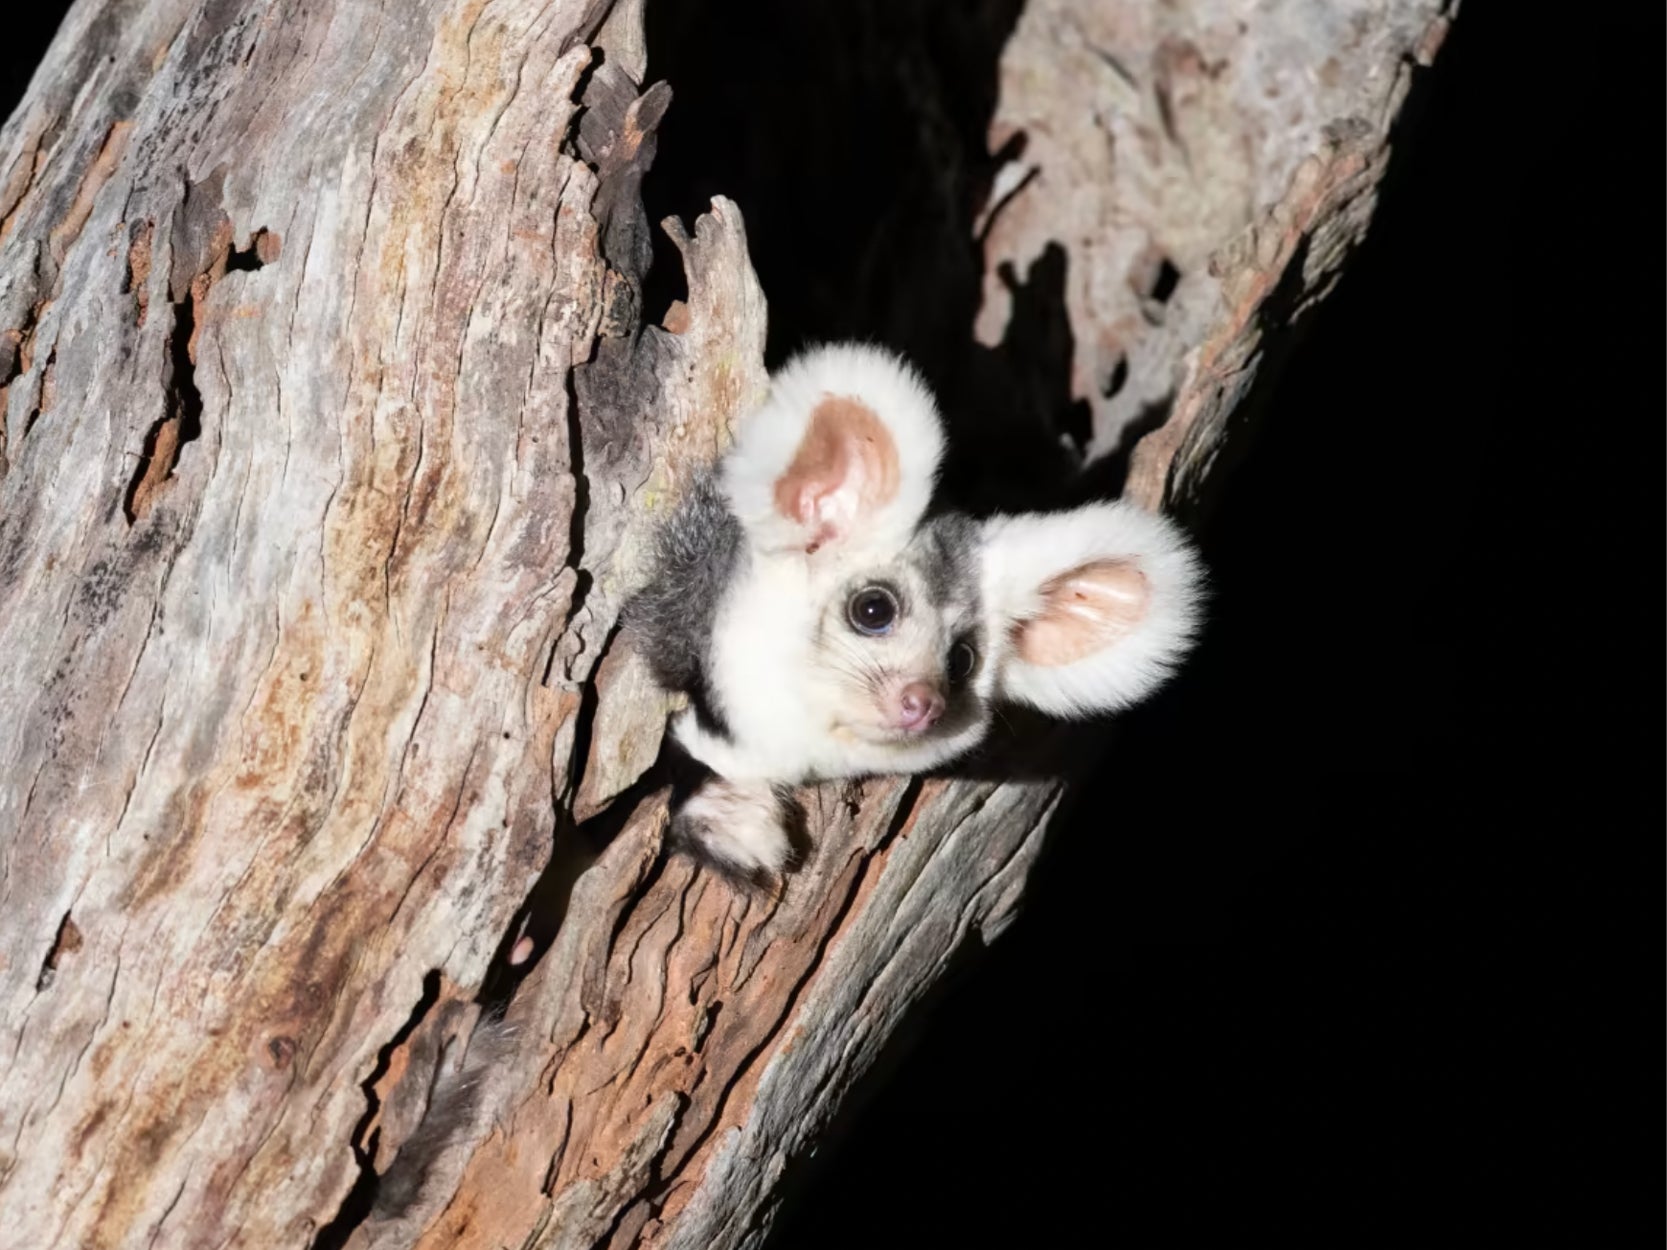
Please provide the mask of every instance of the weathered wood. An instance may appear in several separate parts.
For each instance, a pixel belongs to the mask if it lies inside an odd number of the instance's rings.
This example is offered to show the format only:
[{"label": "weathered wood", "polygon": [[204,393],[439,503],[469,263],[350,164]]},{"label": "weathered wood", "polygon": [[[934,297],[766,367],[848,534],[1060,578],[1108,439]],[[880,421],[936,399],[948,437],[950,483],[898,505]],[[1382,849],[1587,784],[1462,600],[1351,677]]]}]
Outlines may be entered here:
[{"label": "weathered wood", "polygon": [[1299,5],[1197,2],[1178,6],[1035,0],[1026,6],[1002,60],[1000,104],[991,129],[991,150],[1013,152],[997,173],[985,220],[986,284],[976,334],[988,344],[1000,340],[1014,302],[1000,268],[1026,273],[1052,242],[1067,251],[1065,303],[1075,341],[1071,395],[1092,409],[1091,460],[1134,446],[1126,491],[1151,507],[1196,494],[1221,448],[1229,418],[1255,378],[1267,334],[1279,332],[1328,291],[1369,222],[1389,150],[1387,139],[1417,67],[1432,63],[1457,3]]},{"label": "weathered wood", "polygon": [[[750,897],[660,851],[666,791],[655,765],[668,698],[647,682],[614,628],[649,525],[762,387],[765,310],[736,206],[720,199],[679,242],[689,293],[660,326],[641,326],[649,233],[638,190],[669,95],[648,83],[640,0],[455,0],[274,6],[251,0],[85,0],[75,7],[0,143],[0,1100],[0,1213],[9,1243],[34,1246],[756,1245],[768,1232],[776,1186],[960,945],[1009,921],[1060,791],[1054,780],[884,779],[806,794],[814,852],[777,898]],[[1095,454],[1167,412],[1134,451],[1129,488],[1148,504],[1192,493],[1207,473],[1268,336],[1321,294],[1365,225],[1410,66],[1431,56],[1448,19],[1442,0],[1340,5],[1033,0],[1005,51],[994,146],[1027,135],[980,223],[988,266],[1025,272],[1050,239],[1067,251],[1076,395],[1093,407]],[[368,1213],[374,1182],[421,1119],[435,1069],[454,1066],[484,1004],[502,1005],[514,1030],[482,1082],[479,1114],[437,1166],[429,1202],[395,1219]],[[992,343],[1008,331],[1007,284],[991,276],[976,333]]]}]

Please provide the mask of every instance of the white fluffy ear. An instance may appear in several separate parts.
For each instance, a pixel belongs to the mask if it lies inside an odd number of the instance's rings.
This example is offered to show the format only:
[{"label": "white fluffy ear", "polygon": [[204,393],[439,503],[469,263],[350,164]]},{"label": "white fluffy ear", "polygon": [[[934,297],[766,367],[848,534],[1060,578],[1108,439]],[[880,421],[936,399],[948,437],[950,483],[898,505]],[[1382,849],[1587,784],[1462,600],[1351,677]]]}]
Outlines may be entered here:
[{"label": "white fluffy ear", "polygon": [[998,696],[1034,706],[1057,716],[1085,715],[1125,707],[1158,687],[1189,647],[1197,629],[1202,568],[1176,526],[1127,502],[1090,505],[1066,513],[992,517],[983,527],[983,588],[996,658]]},{"label": "white fluffy ear", "polygon": [[936,406],[926,386],[907,364],[879,348],[854,343],[820,347],[794,359],[774,375],[765,405],[745,420],[724,462],[721,478],[734,511],[763,549],[816,551],[828,545],[901,545],[913,531],[929,502],[942,453],[943,436]]}]

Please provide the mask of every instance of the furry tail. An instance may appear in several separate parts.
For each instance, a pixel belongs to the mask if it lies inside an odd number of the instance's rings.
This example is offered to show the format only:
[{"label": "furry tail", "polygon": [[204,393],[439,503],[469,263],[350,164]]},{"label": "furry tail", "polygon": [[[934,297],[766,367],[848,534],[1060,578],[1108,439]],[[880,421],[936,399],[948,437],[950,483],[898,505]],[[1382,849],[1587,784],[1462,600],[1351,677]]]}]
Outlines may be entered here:
[{"label": "furry tail", "polygon": [[446,1042],[433,1068],[424,1114],[380,1177],[369,1220],[381,1224],[420,1220],[425,1224],[447,1180],[455,1181],[466,1159],[464,1152],[477,1140],[492,1110],[486,1103],[487,1076],[511,1054],[518,1029],[496,1014],[480,1016],[467,1038],[455,1037]]}]

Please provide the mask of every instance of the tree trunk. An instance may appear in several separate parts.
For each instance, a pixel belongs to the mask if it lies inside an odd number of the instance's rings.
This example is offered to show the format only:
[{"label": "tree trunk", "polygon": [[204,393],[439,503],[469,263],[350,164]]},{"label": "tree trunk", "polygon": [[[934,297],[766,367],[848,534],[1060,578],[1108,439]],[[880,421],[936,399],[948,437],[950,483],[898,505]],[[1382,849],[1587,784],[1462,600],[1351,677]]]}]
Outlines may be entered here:
[{"label": "tree trunk", "polygon": [[[751,896],[661,850],[667,788],[657,762],[667,704],[615,631],[648,526],[764,386],[765,309],[736,204],[719,199],[678,244],[688,291],[657,326],[642,324],[652,243],[639,192],[670,92],[647,82],[641,0],[423,0],[276,5],[245,0],[80,0],[0,141],[0,756],[0,1205],[9,1244],[33,1246],[739,1246],[765,1238],[781,1180],[959,947],[1008,923],[1062,788],[1054,779],[883,779],[807,792],[813,854],[776,897]],[[1266,350],[1328,286],[1366,225],[1408,78],[1440,45],[1446,0],[1348,4],[1031,0],[1003,50],[991,150],[1007,153],[976,226],[986,281],[974,335],[994,346],[1019,327],[1021,284],[1051,243],[1066,252],[1072,398],[1090,409],[1089,458],[1128,452],[1128,490],[1147,505],[1196,500]],[[484,1011],[514,1026],[413,1210],[372,1209],[378,1182]]]}]

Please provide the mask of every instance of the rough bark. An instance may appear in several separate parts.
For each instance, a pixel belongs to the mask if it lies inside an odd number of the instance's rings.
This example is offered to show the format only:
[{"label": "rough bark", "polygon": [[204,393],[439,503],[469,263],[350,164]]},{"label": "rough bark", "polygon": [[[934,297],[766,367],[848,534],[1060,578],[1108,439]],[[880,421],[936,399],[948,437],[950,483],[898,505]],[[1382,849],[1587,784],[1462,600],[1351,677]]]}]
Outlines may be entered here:
[{"label": "rough bark", "polygon": [[[658,326],[642,324],[651,242],[639,192],[669,92],[648,82],[640,0],[474,0],[286,5],[237,0],[81,0],[0,139],[0,1204],[9,1242],[33,1246],[742,1246],[766,1236],[781,1180],[959,947],[1008,923],[1062,789],[1058,780],[959,777],[824,786],[805,795],[814,852],[776,897],[749,895],[660,851],[667,789],[657,762],[666,705],[614,630],[647,526],[763,384],[765,309],[736,205],[720,200],[678,242],[689,291]],[[1148,505],[1197,495],[1272,336],[1324,293],[1365,226],[1409,74],[1438,47],[1451,6],[1439,0],[1347,4],[1032,0],[1005,47],[991,150],[1008,154],[977,224],[988,282],[975,334],[990,344],[1012,331],[1015,282],[1053,242],[1068,254],[1073,398],[1092,409],[1091,456],[1134,445],[1127,487]],[[432,1201],[397,1221],[368,1215],[378,1176],[420,1119],[432,1083],[488,1008],[515,1026],[480,1086],[479,1112],[435,1170]]]}]

